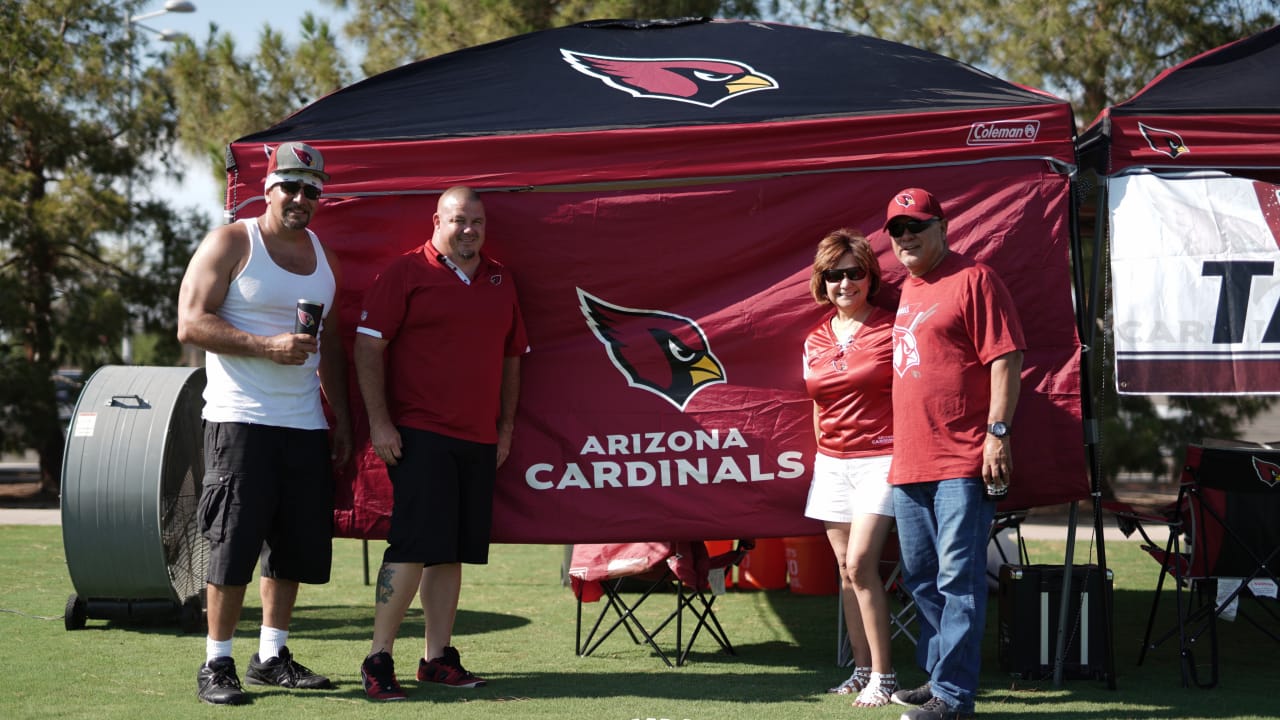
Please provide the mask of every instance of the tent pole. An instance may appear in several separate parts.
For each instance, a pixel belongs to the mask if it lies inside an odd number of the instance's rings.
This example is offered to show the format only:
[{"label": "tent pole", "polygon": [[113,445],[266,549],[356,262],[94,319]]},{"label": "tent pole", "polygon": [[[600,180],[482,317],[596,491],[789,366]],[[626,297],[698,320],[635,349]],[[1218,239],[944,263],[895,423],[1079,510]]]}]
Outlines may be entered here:
[{"label": "tent pole", "polygon": [[[1084,190],[1077,185],[1071,194],[1072,211],[1070,216],[1073,281],[1079,301],[1076,305],[1078,331],[1082,340],[1081,377],[1081,397],[1084,441],[1090,478],[1090,492],[1093,502],[1093,524],[1097,547],[1099,571],[1102,575],[1101,611],[1104,667],[1108,689],[1116,690],[1111,601],[1106,592],[1106,575],[1108,570],[1103,529],[1100,480],[1101,471],[1097,449],[1098,424],[1093,405],[1092,354],[1097,344],[1097,327],[1094,321],[1101,299],[1104,217],[1107,205],[1105,178],[1099,174],[1093,241],[1094,249],[1092,260],[1092,291],[1087,297],[1084,288],[1082,243],[1078,225],[1080,199],[1076,190]],[[1068,616],[1076,520],[1076,504],[1072,503],[1069,516],[1068,537],[1058,631],[1058,641],[1054,672],[1054,685],[1062,685],[1066,646],[1065,636]],[[1082,300],[1086,297],[1091,298],[1087,304]]]}]

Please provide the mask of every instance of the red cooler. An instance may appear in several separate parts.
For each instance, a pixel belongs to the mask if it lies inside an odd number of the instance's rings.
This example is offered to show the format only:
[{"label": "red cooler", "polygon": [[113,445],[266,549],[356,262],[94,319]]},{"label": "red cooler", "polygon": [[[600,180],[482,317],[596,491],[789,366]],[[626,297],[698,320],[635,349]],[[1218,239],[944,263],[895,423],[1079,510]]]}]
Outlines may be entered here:
[{"label": "red cooler", "polygon": [[755,547],[745,557],[739,567],[738,587],[742,589],[769,590],[787,588],[785,552],[782,539],[776,538],[756,539]]},{"label": "red cooler", "polygon": [[833,595],[839,592],[838,566],[826,534],[808,536],[788,537],[783,539],[790,590],[794,593],[812,595]]}]

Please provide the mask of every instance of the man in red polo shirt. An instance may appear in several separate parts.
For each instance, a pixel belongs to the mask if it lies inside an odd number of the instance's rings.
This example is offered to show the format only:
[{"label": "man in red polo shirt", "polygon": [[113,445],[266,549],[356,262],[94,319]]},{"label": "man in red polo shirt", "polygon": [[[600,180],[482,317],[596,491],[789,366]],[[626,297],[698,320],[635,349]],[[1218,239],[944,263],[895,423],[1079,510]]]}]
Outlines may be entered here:
[{"label": "man in red polo shirt", "polygon": [[354,346],[354,361],[369,420],[372,449],[387,465],[393,488],[393,506],[387,546],[377,580],[373,643],[360,669],[367,696],[373,700],[400,700],[406,697],[394,674],[392,648],[401,623],[416,591],[420,591],[426,620],[425,647],[416,678],[455,687],[479,687],[486,682],[465,669],[450,642],[461,588],[461,563],[487,563],[495,473],[509,453],[519,388],[519,361],[529,347],[510,271],[480,252],[485,240],[485,211],[479,196],[470,188],[454,186],[441,195],[433,221],[434,235],[423,247],[399,258],[380,275],[366,294]]}]

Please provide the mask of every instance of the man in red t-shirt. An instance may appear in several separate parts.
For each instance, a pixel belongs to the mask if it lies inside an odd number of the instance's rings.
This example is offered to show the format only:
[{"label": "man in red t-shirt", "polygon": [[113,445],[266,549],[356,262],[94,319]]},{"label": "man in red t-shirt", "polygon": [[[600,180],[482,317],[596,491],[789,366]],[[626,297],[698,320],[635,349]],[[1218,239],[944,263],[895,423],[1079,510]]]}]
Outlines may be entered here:
[{"label": "man in red t-shirt", "polygon": [[1006,493],[1012,474],[1010,429],[1019,394],[1024,337],[1009,291],[989,267],[948,250],[947,221],[937,200],[924,189],[910,188],[897,193],[888,204],[886,224],[895,255],[910,273],[904,281],[895,323],[893,364],[894,452],[891,475],[904,581],[919,607],[920,633],[916,659],[930,680],[919,688],[897,691],[891,698],[899,704],[914,706],[902,715],[902,720],[949,720],[973,716],[978,679],[987,595],[986,546],[997,497]]},{"label": "man in red t-shirt", "polygon": [[394,492],[388,544],[378,576],[372,649],[360,667],[366,693],[373,700],[401,700],[406,697],[394,674],[392,648],[401,623],[416,591],[420,593],[426,621],[425,647],[416,678],[456,687],[478,687],[486,682],[464,668],[450,642],[461,588],[461,563],[487,564],[495,473],[510,451],[519,386],[519,361],[529,347],[510,271],[482,253],[486,215],[480,197],[470,188],[454,186],[441,195],[433,220],[434,234],[424,246],[399,258],[380,275],[366,294],[354,346],[354,362],[369,418],[371,448],[387,465]]}]

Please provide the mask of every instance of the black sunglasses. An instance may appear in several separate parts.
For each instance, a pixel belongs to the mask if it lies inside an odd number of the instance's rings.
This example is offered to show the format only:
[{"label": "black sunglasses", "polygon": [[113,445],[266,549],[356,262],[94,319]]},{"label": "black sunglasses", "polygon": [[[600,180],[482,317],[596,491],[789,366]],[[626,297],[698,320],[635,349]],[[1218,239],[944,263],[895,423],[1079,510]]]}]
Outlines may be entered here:
[{"label": "black sunglasses", "polygon": [[940,220],[941,219],[936,217],[926,220],[912,220],[899,223],[893,223],[888,226],[888,232],[892,238],[898,238],[908,231],[914,234],[919,234]]},{"label": "black sunglasses", "polygon": [[822,277],[828,283],[836,284],[845,279],[852,281],[860,281],[867,277],[867,271],[863,268],[859,266],[854,267],[829,269],[822,271]]},{"label": "black sunglasses", "polygon": [[321,196],[321,190],[311,185],[308,185],[298,181],[285,181],[277,184],[288,197],[294,197],[301,190],[306,198],[310,200],[318,200]]}]

